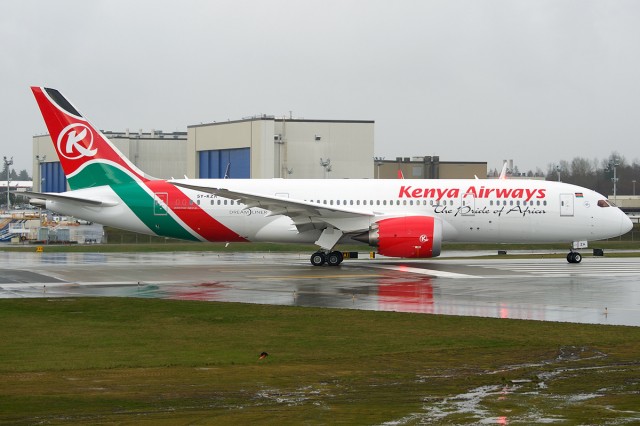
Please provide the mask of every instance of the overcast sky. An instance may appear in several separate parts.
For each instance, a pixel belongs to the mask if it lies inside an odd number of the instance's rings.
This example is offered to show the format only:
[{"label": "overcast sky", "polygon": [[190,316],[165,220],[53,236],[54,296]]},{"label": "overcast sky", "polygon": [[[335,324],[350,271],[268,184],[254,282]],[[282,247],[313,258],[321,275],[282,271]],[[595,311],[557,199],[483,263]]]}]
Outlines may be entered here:
[{"label": "overcast sky", "polygon": [[32,136],[47,131],[28,86],[43,85],[59,89],[99,128],[116,131],[131,129],[185,131],[188,125],[263,114],[318,119],[352,119],[375,120],[375,155],[389,157],[439,154],[441,161],[487,161],[490,168],[500,168],[503,159],[513,159],[522,172],[576,156],[603,159],[616,150],[630,161],[640,158],[640,1],[502,1],[370,1],[190,1],[68,1],[0,0],[0,155],[13,156],[16,169],[32,169]]}]

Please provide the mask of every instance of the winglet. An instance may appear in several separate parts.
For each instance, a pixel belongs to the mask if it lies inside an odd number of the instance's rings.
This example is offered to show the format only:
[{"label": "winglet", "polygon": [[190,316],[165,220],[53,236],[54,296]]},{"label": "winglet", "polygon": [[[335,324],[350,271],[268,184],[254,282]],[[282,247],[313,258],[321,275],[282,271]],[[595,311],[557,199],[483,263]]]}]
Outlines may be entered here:
[{"label": "winglet", "polygon": [[500,180],[506,180],[507,178],[507,167],[508,163],[506,162],[504,162],[502,170],[499,177]]}]

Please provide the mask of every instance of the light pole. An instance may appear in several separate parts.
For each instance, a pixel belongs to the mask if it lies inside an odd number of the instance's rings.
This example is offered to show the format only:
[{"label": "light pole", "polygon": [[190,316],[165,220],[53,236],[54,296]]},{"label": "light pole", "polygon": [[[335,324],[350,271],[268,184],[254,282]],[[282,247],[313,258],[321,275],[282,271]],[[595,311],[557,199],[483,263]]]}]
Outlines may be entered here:
[{"label": "light pole", "polygon": [[[36,159],[38,162],[38,174],[40,183],[39,192],[43,192],[45,179],[42,172],[42,163],[44,163],[46,159],[46,155],[40,156],[41,155],[36,155]],[[38,215],[40,223],[40,227],[42,227],[42,209],[40,205],[38,205]]]},{"label": "light pole", "polygon": [[636,194],[635,188],[636,180],[632,180],[633,190],[633,196],[637,195]]},{"label": "light pole", "polygon": [[13,156],[12,158],[8,160],[6,156],[4,156],[4,162],[7,175],[7,212],[11,211],[10,210],[10,167],[13,163]]},{"label": "light pole", "polygon": [[612,177],[613,184],[613,188],[614,204],[618,203],[617,202],[617,180],[618,182],[617,173],[617,167],[621,164],[616,160],[615,160],[609,165],[614,168],[613,169],[613,179]]}]

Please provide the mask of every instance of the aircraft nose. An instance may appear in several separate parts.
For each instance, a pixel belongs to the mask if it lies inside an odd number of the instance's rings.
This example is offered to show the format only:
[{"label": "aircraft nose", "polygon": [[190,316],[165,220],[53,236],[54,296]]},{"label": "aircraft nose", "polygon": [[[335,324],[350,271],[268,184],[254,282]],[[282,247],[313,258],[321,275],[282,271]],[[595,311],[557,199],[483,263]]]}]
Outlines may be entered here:
[{"label": "aircraft nose", "polygon": [[633,224],[631,220],[626,214],[622,213],[621,226],[621,230],[620,228],[621,235],[626,233],[632,230],[633,228]]}]

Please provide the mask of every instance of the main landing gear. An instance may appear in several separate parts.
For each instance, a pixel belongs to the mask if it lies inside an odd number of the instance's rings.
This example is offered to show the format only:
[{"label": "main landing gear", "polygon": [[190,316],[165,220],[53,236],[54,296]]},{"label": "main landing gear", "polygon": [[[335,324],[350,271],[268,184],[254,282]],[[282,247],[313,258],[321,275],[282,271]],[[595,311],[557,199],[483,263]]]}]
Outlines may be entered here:
[{"label": "main landing gear", "polygon": [[582,261],[582,257],[580,253],[572,250],[572,251],[569,252],[567,256],[567,261],[570,263],[579,263]]},{"label": "main landing gear", "polygon": [[319,251],[311,255],[311,263],[315,266],[321,266],[325,264],[325,263],[330,266],[338,266],[344,259],[342,252],[338,251],[327,252]]}]

